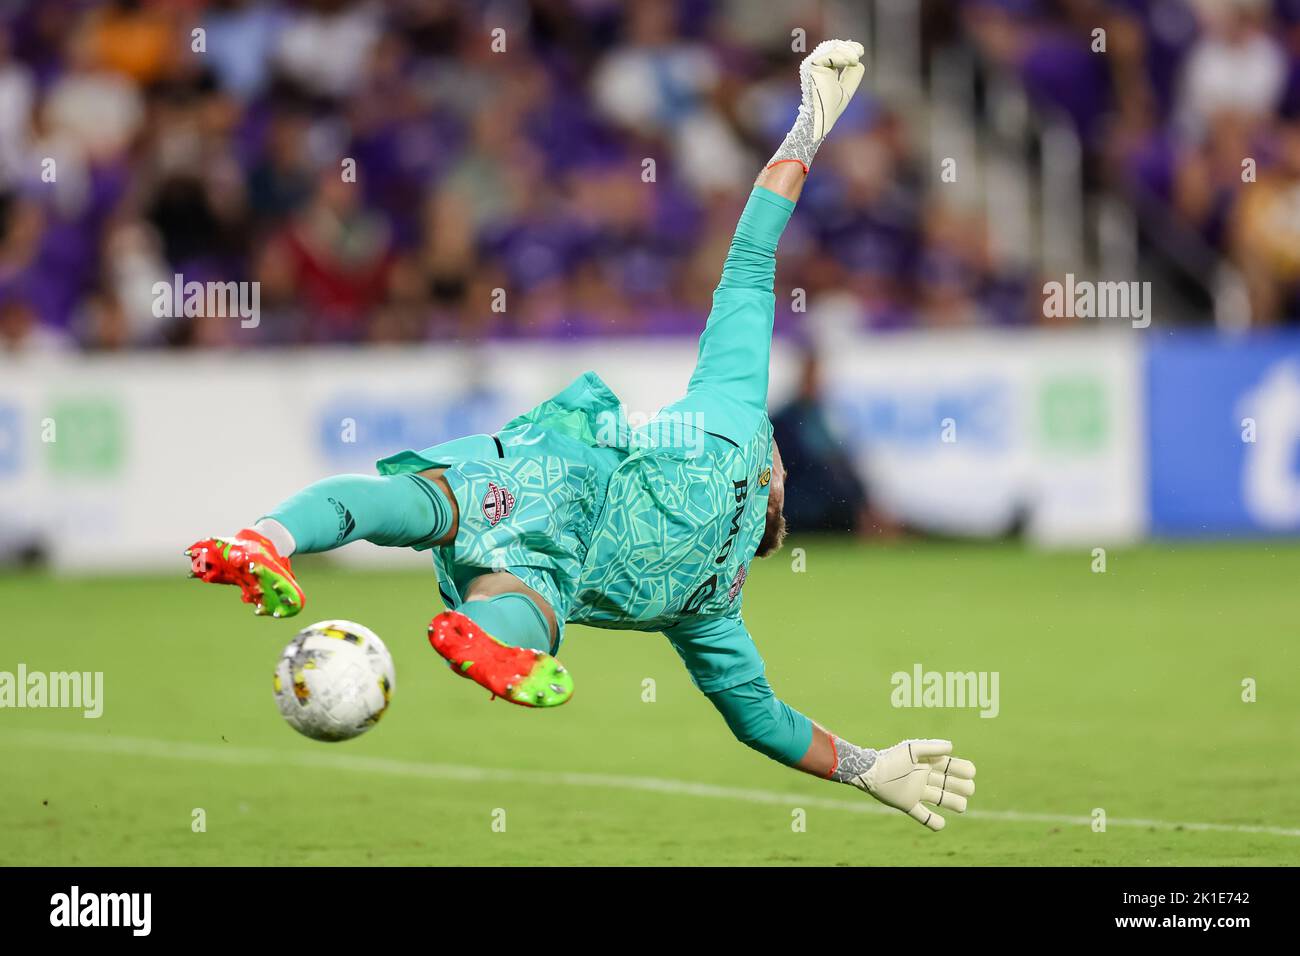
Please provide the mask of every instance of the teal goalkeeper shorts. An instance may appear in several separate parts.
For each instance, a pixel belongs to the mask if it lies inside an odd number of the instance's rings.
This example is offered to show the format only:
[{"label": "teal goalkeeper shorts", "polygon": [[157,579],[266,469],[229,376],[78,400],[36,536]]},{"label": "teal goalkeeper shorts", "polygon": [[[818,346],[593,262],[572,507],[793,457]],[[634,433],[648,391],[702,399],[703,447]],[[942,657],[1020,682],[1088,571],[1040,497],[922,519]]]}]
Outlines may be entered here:
[{"label": "teal goalkeeper shorts", "polygon": [[564,623],[571,617],[593,530],[604,508],[611,475],[627,455],[624,449],[599,444],[600,412],[618,408],[617,397],[591,372],[557,396],[507,424],[498,434],[469,436],[419,451],[405,451],[376,463],[380,474],[395,474],[442,467],[460,511],[459,528],[453,545],[432,549],[442,597],[449,608],[460,607],[470,581],[486,572],[507,571],[544,597],[555,612],[562,640]]}]

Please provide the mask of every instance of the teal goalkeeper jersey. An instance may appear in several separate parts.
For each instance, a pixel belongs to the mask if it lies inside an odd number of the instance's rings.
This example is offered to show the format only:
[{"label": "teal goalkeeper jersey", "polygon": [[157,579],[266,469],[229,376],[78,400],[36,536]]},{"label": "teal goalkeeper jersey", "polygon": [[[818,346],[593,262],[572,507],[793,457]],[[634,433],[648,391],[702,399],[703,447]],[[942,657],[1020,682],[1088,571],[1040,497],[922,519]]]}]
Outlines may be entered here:
[{"label": "teal goalkeeper jersey", "polygon": [[707,693],[744,683],[763,674],[763,665],[741,618],[742,588],[764,530],[772,465],[772,432],[766,409],[773,313],[776,244],[795,204],[763,188],[755,188],[738,225],[700,344],[698,361],[684,396],[642,427],[628,428],[622,403],[595,373],[586,373],[557,395],[505,425],[495,436],[472,436],[418,452],[403,452],[377,463],[382,474],[443,466],[461,512],[456,542],[433,552],[443,598],[455,608],[468,581],[487,570],[509,570],[548,599],[560,620],[608,628],[665,632],[681,655],[698,687]]}]

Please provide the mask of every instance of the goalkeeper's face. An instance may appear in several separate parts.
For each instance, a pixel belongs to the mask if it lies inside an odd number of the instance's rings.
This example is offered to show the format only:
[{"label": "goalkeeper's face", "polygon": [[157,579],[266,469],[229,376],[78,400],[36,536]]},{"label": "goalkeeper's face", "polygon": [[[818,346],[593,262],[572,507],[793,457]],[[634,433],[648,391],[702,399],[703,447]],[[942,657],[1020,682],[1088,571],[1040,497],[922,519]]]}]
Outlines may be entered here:
[{"label": "goalkeeper's face", "polygon": [[773,457],[764,532],[756,552],[757,557],[767,557],[779,551],[783,544],[786,533],[786,526],[783,509],[786,472],[777,446],[774,441],[772,448]]}]

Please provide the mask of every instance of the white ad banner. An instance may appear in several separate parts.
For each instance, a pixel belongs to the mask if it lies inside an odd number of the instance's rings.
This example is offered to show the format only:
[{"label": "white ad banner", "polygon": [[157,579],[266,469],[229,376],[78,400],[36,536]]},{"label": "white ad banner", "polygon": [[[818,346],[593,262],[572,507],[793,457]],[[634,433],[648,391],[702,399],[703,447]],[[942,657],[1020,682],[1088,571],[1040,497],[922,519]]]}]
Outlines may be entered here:
[{"label": "white ad banner", "polygon": [[1056,546],[1122,543],[1137,538],[1146,527],[1142,353],[1131,336],[1072,333],[945,335],[891,336],[840,343],[825,359],[824,392],[839,434],[856,455],[877,505],[908,525],[941,534],[995,536],[1021,528],[1035,543]]}]

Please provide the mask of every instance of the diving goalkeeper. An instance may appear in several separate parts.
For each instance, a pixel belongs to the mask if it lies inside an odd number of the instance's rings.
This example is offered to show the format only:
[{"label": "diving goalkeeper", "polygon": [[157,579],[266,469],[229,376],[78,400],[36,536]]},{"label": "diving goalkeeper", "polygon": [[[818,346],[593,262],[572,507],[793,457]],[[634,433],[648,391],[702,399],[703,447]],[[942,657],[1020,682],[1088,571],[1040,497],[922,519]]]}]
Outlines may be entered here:
[{"label": "diving goalkeeper", "polygon": [[301,612],[306,598],[289,565],[292,554],[329,551],[361,538],[380,545],[431,550],[445,607],[428,625],[429,642],[456,672],[513,703],[531,707],[559,706],[573,694],[573,677],[557,660],[568,621],[604,628],[664,632],[700,688],[740,741],[773,759],[810,774],[854,785],[935,831],[946,823],[934,807],[962,813],[974,789],[975,766],[952,755],[948,740],[909,740],[881,750],[858,746],[821,727],[776,697],[741,615],[741,593],[752,557],[773,555],[782,545],[785,472],[766,411],[777,246],[819,146],[854,94],[864,73],[861,44],[831,39],[818,45],[800,66],[802,101],[794,125],[757,180],[736,228],[685,396],[643,426],[628,428],[617,396],[592,372],[491,435],[475,435],[380,460],[377,476],[337,476],[312,484],[234,536],[203,539],[187,550],[194,575],[209,583],[237,584],[256,613],[285,618]]}]

